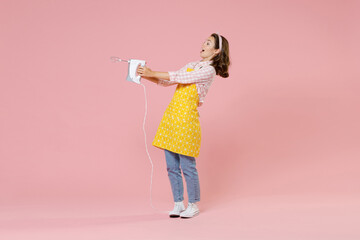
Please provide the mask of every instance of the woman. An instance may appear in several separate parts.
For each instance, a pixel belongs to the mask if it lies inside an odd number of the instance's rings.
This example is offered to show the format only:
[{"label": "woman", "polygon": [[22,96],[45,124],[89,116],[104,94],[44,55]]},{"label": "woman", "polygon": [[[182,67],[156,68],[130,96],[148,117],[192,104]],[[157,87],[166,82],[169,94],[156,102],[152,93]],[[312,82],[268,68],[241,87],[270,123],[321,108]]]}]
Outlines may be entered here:
[{"label": "woman", "polygon": [[[196,202],[200,202],[200,189],[195,157],[198,157],[201,143],[201,132],[198,112],[197,107],[202,106],[204,99],[213,80],[216,74],[224,78],[229,77],[228,68],[230,64],[229,57],[229,48],[228,41],[223,37],[214,33],[203,43],[200,53],[201,60],[188,63],[178,71],[162,72],[153,71],[146,66],[143,67],[139,66],[137,72],[140,76],[157,84],[163,86],[177,85],[174,95],[163,116],[152,144],[160,149],[164,149],[167,166],[168,175],[171,185],[175,205],[173,210],[168,213],[170,217],[192,218],[200,213]],[[180,166],[185,177],[189,200],[188,206],[185,211],[183,192],[183,181],[181,173]]]}]

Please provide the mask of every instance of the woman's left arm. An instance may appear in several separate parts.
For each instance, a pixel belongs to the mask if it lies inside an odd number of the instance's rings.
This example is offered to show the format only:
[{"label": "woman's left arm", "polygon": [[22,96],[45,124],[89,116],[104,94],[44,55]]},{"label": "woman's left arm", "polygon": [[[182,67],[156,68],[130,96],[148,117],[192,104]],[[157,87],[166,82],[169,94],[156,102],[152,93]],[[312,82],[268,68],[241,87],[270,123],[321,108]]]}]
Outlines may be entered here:
[{"label": "woman's left arm", "polygon": [[140,66],[139,64],[137,71],[137,72],[141,77],[152,78],[159,78],[167,80],[170,80],[170,77],[168,72],[163,72],[153,71],[149,68],[146,66]]},{"label": "woman's left arm", "polygon": [[150,76],[153,77],[162,79],[166,80],[170,80],[170,76],[168,72],[161,72],[155,71],[151,71]]},{"label": "woman's left arm", "polygon": [[[155,79],[159,80],[157,82],[158,85],[166,86],[170,86],[177,83],[173,82],[170,82],[171,79],[170,72],[165,72],[153,71],[149,68],[146,66],[142,67],[140,64],[137,71],[139,75],[151,81],[155,82],[154,79]],[[180,72],[184,70],[188,67],[189,67],[192,62],[190,62],[177,71],[175,72]]]},{"label": "woman's left arm", "polygon": [[173,83],[188,84],[199,83],[206,82],[212,79],[216,74],[215,68],[211,66],[207,66],[198,70],[188,72],[180,71],[159,72],[153,71],[150,72],[151,76],[156,78],[163,79],[169,81],[169,84]]},{"label": "woman's left arm", "polygon": [[190,84],[197,83],[202,83],[206,82],[211,81],[216,74],[216,71],[214,67],[209,65],[197,70],[191,71],[190,72],[172,71],[168,72],[169,76],[169,79],[170,83]]}]

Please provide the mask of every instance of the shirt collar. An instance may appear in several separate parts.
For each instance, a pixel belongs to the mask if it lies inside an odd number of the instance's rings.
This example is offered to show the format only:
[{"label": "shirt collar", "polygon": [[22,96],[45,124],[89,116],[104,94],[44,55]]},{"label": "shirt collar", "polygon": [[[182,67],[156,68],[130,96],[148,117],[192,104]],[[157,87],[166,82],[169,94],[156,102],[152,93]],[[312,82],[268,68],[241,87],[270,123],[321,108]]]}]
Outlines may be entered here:
[{"label": "shirt collar", "polygon": [[195,63],[201,66],[210,65],[213,61],[214,60],[203,61],[199,60]]}]

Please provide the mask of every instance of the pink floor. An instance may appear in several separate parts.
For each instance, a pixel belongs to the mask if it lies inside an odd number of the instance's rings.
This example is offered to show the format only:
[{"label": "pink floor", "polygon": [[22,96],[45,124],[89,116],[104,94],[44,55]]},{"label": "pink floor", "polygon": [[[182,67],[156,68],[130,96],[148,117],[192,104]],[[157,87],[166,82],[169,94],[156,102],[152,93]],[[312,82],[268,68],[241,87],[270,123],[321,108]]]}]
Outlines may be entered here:
[{"label": "pink floor", "polygon": [[[249,198],[226,200],[209,204],[205,202],[199,202],[200,214],[191,219],[169,218],[166,213],[158,212],[151,207],[150,202],[129,202],[125,204],[108,202],[85,204],[81,203],[63,204],[58,203],[46,204],[27,204],[15,206],[0,206],[0,240],[52,240],[63,239],[70,240],[74,239],[99,240],[126,239],[277,239],[293,240],[298,239],[330,240],[334,239],[349,240],[360,240],[359,224],[360,220],[360,198],[341,196],[319,196],[261,196]],[[165,211],[172,208],[172,203],[157,202],[152,202],[156,208]]]}]

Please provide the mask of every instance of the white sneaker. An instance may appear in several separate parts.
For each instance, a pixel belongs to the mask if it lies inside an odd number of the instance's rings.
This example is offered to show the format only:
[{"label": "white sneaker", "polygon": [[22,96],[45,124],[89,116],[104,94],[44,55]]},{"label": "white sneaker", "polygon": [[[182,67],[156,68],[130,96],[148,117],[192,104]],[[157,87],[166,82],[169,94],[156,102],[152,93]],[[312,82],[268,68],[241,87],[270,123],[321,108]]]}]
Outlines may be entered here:
[{"label": "white sneaker", "polygon": [[199,210],[197,205],[195,204],[197,203],[189,203],[187,209],[185,211],[181,212],[180,217],[183,218],[190,218],[195,216],[199,214]]},{"label": "white sneaker", "polygon": [[172,217],[179,217],[181,212],[185,210],[185,207],[183,201],[179,202],[175,202],[175,205],[173,210],[169,212],[169,216]]}]

